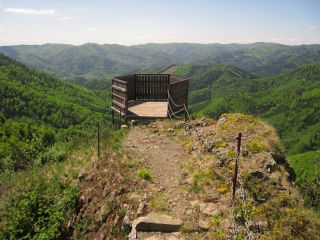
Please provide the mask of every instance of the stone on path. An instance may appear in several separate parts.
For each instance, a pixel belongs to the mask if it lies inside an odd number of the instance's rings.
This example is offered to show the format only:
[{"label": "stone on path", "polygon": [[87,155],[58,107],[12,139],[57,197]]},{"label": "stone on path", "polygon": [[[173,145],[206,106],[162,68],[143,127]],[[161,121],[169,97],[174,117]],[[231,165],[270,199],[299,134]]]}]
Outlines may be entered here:
[{"label": "stone on path", "polygon": [[132,228],[132,230],[129,236],[129,239],[137,239],[137,232],[175,232],[179,231],[180,227],[181,227],[182,221],[176,218],[162,214],[152,213],[151,213],[146,216],[142,217],[141,217],[133,221]]}]

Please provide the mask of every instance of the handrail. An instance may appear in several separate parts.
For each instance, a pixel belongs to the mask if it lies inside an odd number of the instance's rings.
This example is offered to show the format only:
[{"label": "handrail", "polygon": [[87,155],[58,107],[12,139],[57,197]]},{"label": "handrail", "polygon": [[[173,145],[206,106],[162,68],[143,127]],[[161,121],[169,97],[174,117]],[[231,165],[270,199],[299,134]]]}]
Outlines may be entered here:
[{"label": "handrail", "polygon": [[127,84],[127,82],[123,80],[117,78],[113,78],[114,81],[119,82],[125,84]]},{"label": "handrail", "polygon": [[[122,76],[115,76],[112,81],[112,109],[115,111],[121,112],[122,115],[126,116],[128,112],[128,101],[133,100],[141,100],[143,99],[147,101],[167,100],[168,104],[168,117],[174,116],[175,117],[182,112],[187,112],[187,95],[188,88],[186,87],[190,78],[168,74],[155,73],[149,74],[141,73],[139,74],[134,74]],[[179,83],[183,85],[183,89],[180,89]],[[183,104],[177,104],[183,101]]]}]

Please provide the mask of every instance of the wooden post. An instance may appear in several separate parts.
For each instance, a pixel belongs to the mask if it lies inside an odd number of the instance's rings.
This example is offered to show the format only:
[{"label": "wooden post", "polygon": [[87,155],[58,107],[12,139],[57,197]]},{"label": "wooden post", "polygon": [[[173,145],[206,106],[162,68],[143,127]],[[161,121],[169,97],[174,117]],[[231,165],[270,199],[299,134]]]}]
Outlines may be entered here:
[{"label": "wooden post", "polygon": [[98,146],[98,159],[100,159],[100,126],[98,121],[97,128],[97,132]]},{"label": "wooden post", "polygon": [[241,143],[242,133],[238,133],[237,142],[237,156],[235,160],[235,167],[233,181],[233,185],[232,198],[233,202],[235,199],[236,185],[237,181],[238,169],[238,161],[240,154],[241,147]]}]

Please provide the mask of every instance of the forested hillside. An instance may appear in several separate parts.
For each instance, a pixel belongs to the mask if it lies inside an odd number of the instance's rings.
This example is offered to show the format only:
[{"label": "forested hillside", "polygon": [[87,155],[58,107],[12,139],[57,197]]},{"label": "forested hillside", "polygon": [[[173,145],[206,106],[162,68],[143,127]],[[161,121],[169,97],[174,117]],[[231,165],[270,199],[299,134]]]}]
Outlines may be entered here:
[{"label": "forested hillside", "polygon": [[105,114],[106,113],[107,103],[89,90],[79,86],[67,83],[50,74],[31,69],[22,64],[11,59],[3,55],[0,55],[0,146],[0,172],[2,173],[23,168],[33,163],[42,164],[51,160],[61,160],[65,149],[69,143],[73,143],[77,139],[92,134],[91,128],[95,128],[96,121],[108,118]]},{"label": "forested hillside", "polygon": [[[108,79],[115,74],[122,74],[153,69],[157,69],[172,64],[180,64],[193,63],[206,66],[220,64],[228,65],[242,69],[256,75],[265,75],[278,73],[287,69],[293,69],[303,64],[312,63],[320,63],[320,45],[310,45],[292,46],[270,43],[238,44],[193,44],[181,43],[159,44],[147,44],[130,46],[114,45],[106,44],[102,45],[90,43],[78,46],[59,44],[31,45],[6,46],[0,47],[1,52],[30,66],[57,74],[59,76],[75,82],[89,86],[98,80]],[[82,80],[76,77],[85,77]]]},{"label": "forested hillside", "polygon": [[176,74],[186,75],[191,77],[191,91],[190,96],[191,110],[196,113],[202,113],[216,118],[224,112],[242,112],[252,114],[261,117],[276,127],[282,141],[286,148],[288,154],[294,154],[318,149],[320,145],[319,126],[320,107],[318,103],[320,100],[320,64],[314,64],[312,65],[306,65],[279,75],[264,77],[254,77],[247,73],[241,70],[225,66],[215,66],[205,67],[189,65],[182,65],[176,70]]},{"label": "forested hillside", "polygon": [[320,142],[320,64],[303,65],[296,69],[281,74],[262,77],[256,77],[247,73],[242,70],[223,65],[207,66],[207,67],[196,65],[181,65],[176,69],[176,74],[183,75],[191,77],[190,84],[191,90],[189,99],[191,111],[196,115],[200,114],[210,116],[216,119],[222,114],[228,112],[239,112],[251,114],[259,117],[271,124],[276,128],[288,156],[291,164],[297,175],[297,183],[305,198],[306,204],[315,208],[320,209],[319,195],[319,173],[320,159],[319,154]]}]

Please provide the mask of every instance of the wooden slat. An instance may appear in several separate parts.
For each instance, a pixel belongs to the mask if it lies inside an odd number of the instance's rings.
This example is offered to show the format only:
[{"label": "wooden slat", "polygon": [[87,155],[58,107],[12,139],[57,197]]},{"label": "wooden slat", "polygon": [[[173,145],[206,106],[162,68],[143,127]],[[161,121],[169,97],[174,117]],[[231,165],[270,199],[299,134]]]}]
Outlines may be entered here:
[{"label": "wooden slat", "polygon": [[126,98],[122,96],[118,95],[114,93],[112,93],[112,97],[113,96],[123,99],[124,101]]},{"label": "wooden slat", "polygon": [[121,80],[117,78],[113,78],[113,81],[125,84],[127,84],[127,82],[123,80]]},{"label": "wooden slat", "polygon": [[[120,113],[120,110],[117,109],[113,107],[111,107],[112,110],[116,112]],[[124,116],[125,115],[124,112],[121,111],[121,115]]]},{"label": "wooden slat", "polygon": [[112,104],[114,104],[118,106],[123,109],[125,109],[125,105],[118,102],[114,100],[112,100]]},{"label": "wooden slat", "polygon": [[123,88],[113,85],[112,88],[125,93],[126,92],[127,92],[125,88]]}]

